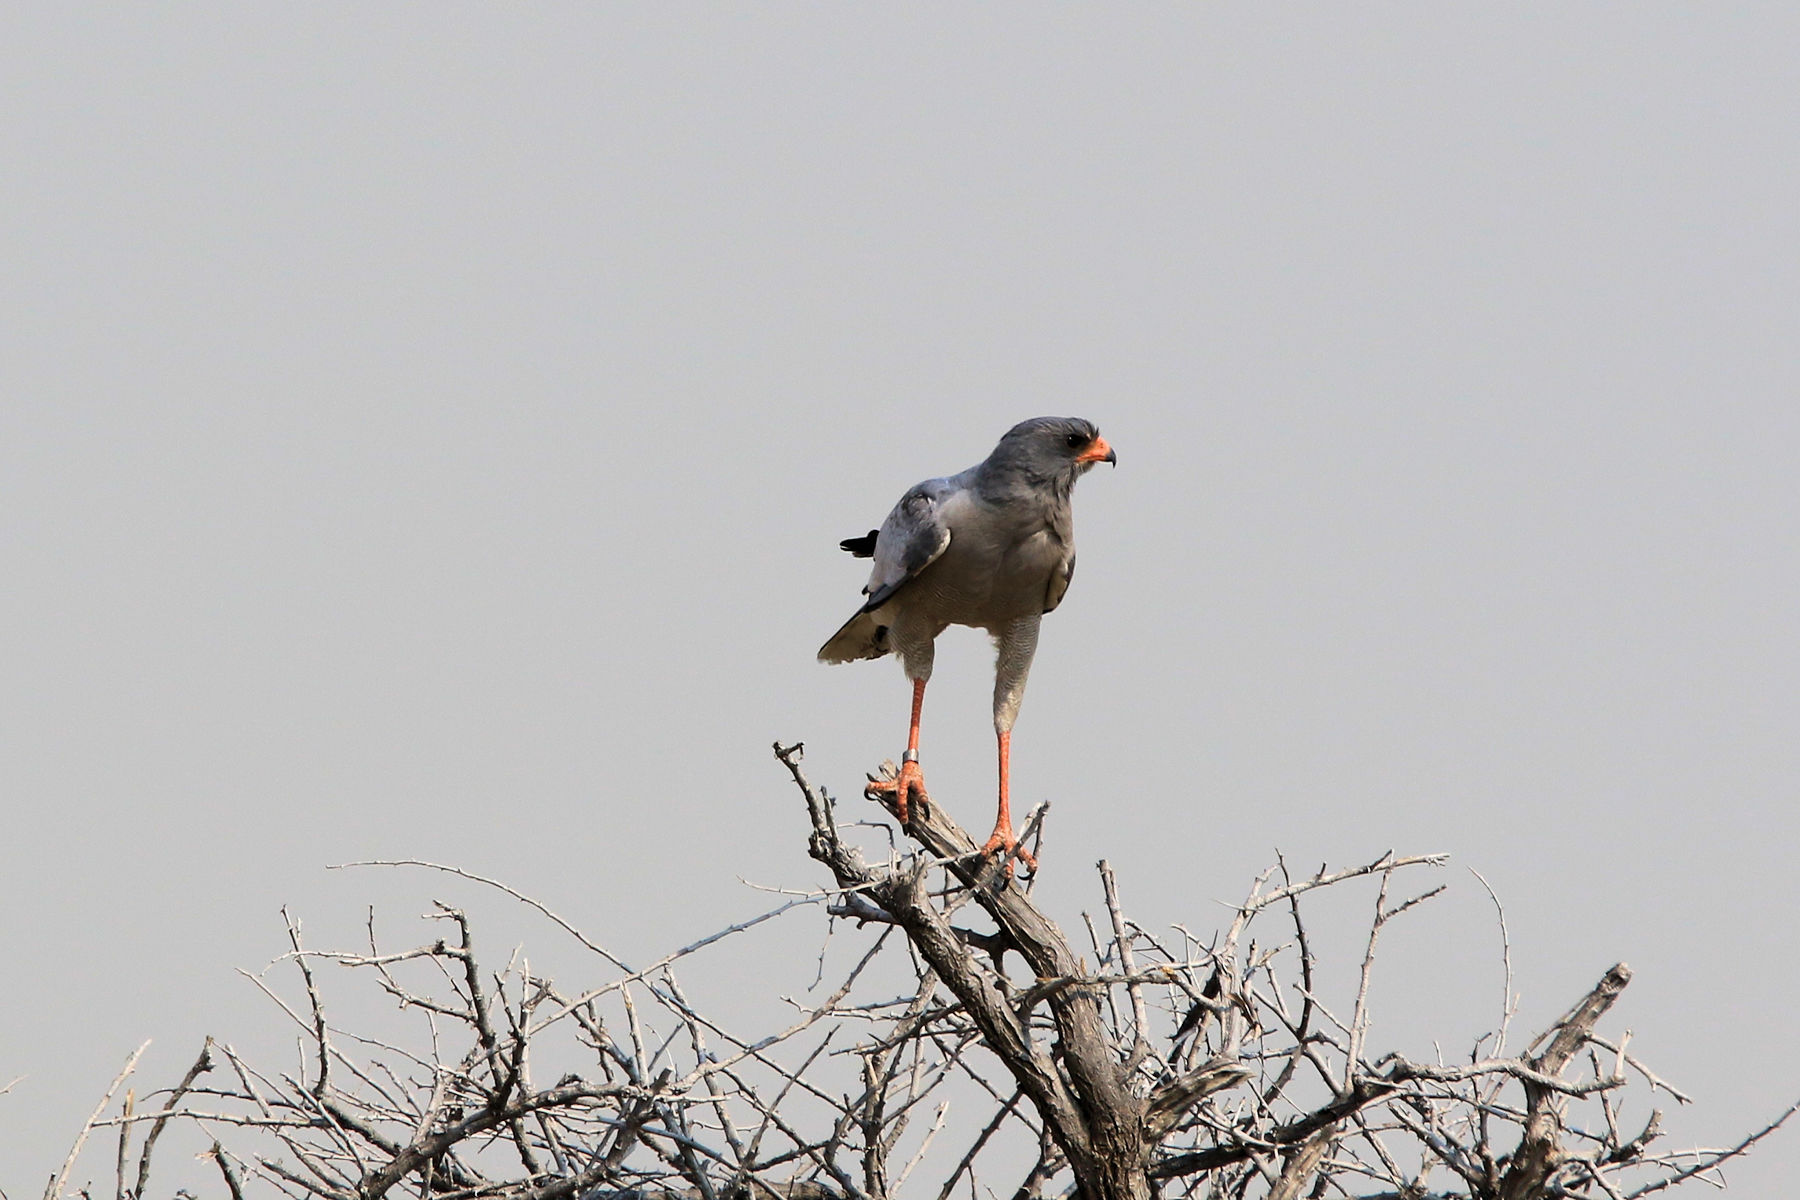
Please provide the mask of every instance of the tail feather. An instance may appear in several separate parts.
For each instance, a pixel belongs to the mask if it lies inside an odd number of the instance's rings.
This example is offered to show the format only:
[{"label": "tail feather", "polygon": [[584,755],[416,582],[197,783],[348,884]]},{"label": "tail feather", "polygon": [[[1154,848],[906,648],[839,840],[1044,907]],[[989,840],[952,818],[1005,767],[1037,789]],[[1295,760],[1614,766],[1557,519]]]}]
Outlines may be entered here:
[{"label": "tail feather", "polygon": [[873,558],[880,530],[876,529],[864,536],[842,540],[839,544],[842,549],[859,558]]},{"label": "tail feather", "polygon": [[878,621],[872,612],[859,612],[848,620],[820,649],[817,656],[819,661],[833,664],[865,659],[876,659],[892,651],[888,626]]}]

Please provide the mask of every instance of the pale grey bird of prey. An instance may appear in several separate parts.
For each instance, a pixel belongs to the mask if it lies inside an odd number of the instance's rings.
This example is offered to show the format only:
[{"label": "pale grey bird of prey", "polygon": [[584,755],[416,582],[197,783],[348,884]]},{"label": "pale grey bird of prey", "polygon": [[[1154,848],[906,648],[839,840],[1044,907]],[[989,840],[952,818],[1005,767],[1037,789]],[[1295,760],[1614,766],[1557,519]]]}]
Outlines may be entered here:
[{"label": "pale grey bird of prey", "polygon": [[933,668],[934,638],[952,623],[986,629],[998,644],[993,714],[998,746],[998,809],[995,828],[981,852],[1015,854],[1035,870],[1035,861],[1015,841],[1009,809],[1009,741],[1037,643],[1041,616],[1056,609],[1073,578],[1076,560],[1070,496],[1077,479],[1099,461],[1116,465],[1116,454],[1091,422],[1077,418],[1040,417],[1022,422],[1008,431],[985,461],[955,475],[927,480],[906,491],[878,530],[839,543],[846,552],[875,559],[862,607],[818,652],[819,660],[828,663],[877,658],[896,651],[914,689],[908,743],[897,779],[870,786],[893,791],[901,822],[906,823],[911,792],[927,800],[918,755],[922,699]]}]

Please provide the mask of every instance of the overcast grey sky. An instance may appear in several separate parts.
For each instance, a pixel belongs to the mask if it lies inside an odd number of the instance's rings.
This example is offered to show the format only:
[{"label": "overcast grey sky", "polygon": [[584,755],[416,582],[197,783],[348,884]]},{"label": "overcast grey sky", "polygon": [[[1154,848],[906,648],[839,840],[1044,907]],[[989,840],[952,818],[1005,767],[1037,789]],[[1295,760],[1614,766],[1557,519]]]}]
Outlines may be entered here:
[{"label": "overcast grey sky", "polygon": [[[741,882],[814,887],[802,813],[767,745],[805,738],[814,776],[840,792],[903,744],[908,689],[891,663],[822,668],[813,651],[854,607],[866,568],[836,551],[916,480],[973,464],[1016,419],[1048,412],[1096,420],[1121,458],[1077,492],[1082,574],[1045,631],[1013,748],[1017,800],[1054,799],[1040,895],[1065,920],[1093,901],[1092,859],[1109,857],[1139,918],[1208,928],[1279,848],[1299,863],[1448,850],[1450,895],[1388,935],[1373,1042],[1424,1053],[1493,1027],[1499,942],[1474,866],[1507,902],[1524,1023],[1546,1022],[1621,957],[1639,971],[1613,1026],[1700,1102],[1671,1136],[1723,1140],[1800,1095],[1795,794],[1800,774],[1800,19],[1792,5],[1592,5],[1237,7],[8,5],[0,15],[0,852],[0,1086],[0,1188],[33,1197],[120,1062],[149,1036],[148,1077],[175,1078],[207,1033],[279,1054],[289,1034],[235,969],[276,956],[287,903],[320,941],[354,942],[367,902],[398,919],[458,898],[508,932],[494,900],[411,874],[324,870],[378,854],[446,860],[524,885],[629,955],[648,957],[768,905]],[[991,815],[990,656],[978,633],[942,643],[923,735],[932,793],[973,827]],[[1731,1173],[1744,1195],[1776,1195],[1800,1158],[1793,1133]],[[774,935],[805,966],[817,925]]]}]

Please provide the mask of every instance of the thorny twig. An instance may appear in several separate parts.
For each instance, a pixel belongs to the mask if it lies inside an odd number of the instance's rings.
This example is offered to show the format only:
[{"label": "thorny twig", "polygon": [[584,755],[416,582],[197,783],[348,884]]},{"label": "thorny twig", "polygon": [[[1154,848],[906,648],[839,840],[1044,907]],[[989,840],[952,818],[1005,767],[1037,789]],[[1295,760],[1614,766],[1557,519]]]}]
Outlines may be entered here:
[{"label": "thorny twig", "polygon": [[[440,1200],[888,1200],[899,1193],[1037,1198],[1076,1185],[1084,1200],[1214,1197],[1245,1200],[1325,1195],[1622,1200],[1705,1178],[1776,1131],[1795,1109],[1723,1150],[1661,1151],[1661,1111],[1631,1115],[1633,1088],[1688,1098],[1597,1028],[1631,977],[1622,964],[1518,1055],[1506,1051],[1513,1012],[1512,951],[1498,902],[1506,991],[1498,1029],[1458,1059],[1422,1062],[1370,1049],[1380,933],[1440,887],[1391,904],[1389,886],[1445,861],[1444,855],[1394,856],[1296,878],[1282,860],[1258,877],[1217,934],[1162,937],[1129,920],[1110,866],[1099,864],[1107,921],[1092,931],[1094,963],[1076,954],[1023,885],[985,858],[934,797],[905,829],[922,849],[868,856],[846,839],[835,798],[805,778],[798,744],[775,749],[803,799],[812,856],[831,870],[831,882],[635,969],[545,903],[494,879],[415,859],[365,865],[420,866],[495,888],[569,935],[600,967],[599,977],[565,990],[516,953],[497,971],[480,959],[469,913],[438,905],[447,934],[384,950],[370,918],[364,949],[312,950],[289,922],[291,983],[253,975],[300,1032],[304,1071],[255,1070],[227,1045],[211,1042],[180,1083],[160,1099],[106,1113],[139,1057],[110,1086],[44,1198],[61,1200],[91,1131],[119,1125],[118,1200],[142,1200],[154,1150],[185,1123],[236,1200],[254,1195],[363,1200],[404,1193]],[[761,1035],[738,1032],[716,1011],[721,997],[672,973],[676,963],[817,903],[847,920],[830,924],[816,970],[839,982]],[[327,1021],[323,963],[368,981],[416,1030],[349,1031]],[[1305,915],[1318,893],[1374,884],[1368,935],[1357,948],[1321,946]],[[751,980],[728,1010],[738,1013],[777,993]],[[125,1169],[130,1130],[147,1127],[134,1181]],[[201,1085],[216,1052],[229,1067],[224,1084]],[[1040,834],[1047,806],[1037,806],[1026,826]]]}]

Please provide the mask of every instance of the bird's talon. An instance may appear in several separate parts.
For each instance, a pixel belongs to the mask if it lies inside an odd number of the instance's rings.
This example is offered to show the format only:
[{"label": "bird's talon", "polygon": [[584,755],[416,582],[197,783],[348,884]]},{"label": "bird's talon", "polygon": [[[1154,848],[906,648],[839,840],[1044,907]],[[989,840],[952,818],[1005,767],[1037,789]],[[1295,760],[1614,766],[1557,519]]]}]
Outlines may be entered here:
[{"label": "bird's talon", "polygon": [[878,793],[893,793],[893,810],[903,826],[908,823],[910,814],[910,799],[915,793],[920,804],[930,803],[923,781],[922,771],[915,759],[902,762],[896,774],[891,778],[872,780],[866,791]]},{"label": "bird's talon", "polygon": [[996,829],[982,848],[980,852],[984,858],[1000,851],[1005,872],[1009,877],[1012,873],[1012,861],[1015,857],[1024,864],[1030,874],[1035,875],[1037,868],[1037,862],[1034,856],[1020,844],[1010,833]]}]

